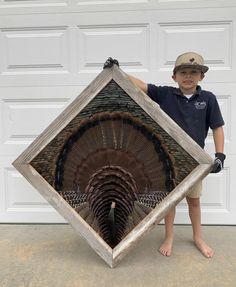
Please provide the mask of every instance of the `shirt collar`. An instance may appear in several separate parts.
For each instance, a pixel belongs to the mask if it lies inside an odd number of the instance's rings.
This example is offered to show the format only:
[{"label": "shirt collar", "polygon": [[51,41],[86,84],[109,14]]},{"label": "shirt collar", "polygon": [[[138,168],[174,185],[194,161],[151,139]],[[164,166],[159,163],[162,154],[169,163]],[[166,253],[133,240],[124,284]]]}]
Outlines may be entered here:
[{"label": "shirt collar", "polygon": [[[194,96],[200,95],[202,89],[201,88],[199,85],[197,85],[196,90],[193,95]],[[183,96],[183,95],[182,91],[178,88],[176,88],[174,92],[176,95]]]}]

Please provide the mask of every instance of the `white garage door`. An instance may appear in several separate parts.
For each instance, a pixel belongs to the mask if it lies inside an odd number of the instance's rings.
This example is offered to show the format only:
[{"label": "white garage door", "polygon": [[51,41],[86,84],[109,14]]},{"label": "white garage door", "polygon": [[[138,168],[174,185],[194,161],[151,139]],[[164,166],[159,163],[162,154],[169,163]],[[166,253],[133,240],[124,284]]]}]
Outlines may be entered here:
[{"label": "white garage door", "polygon": [[[62,218],[11,165],[16,158],[35,138],[81,91],[101,70],[103,62],[110,56],[118,59],[124,70],[148,82],[172,85],[171,73],[176,55],[186,51],[195,51],[203,54],[210,69],[202,84],[202,88],[211,90],[217,95],[225,121],[226,149],[227,158],[224,171],[219,174],[210,174],[204,182],[204,193],[202,200],[203,224],[236,224],[236,194],[234,186],[234,176],[236,172],[236,154],[233,148],[236,144],[236,113],[232,111],[236,110],[236,6],[235,1],[158,0],[38,0],[0,0],[0,180],[0,222],[64,222]],[[178,207],[177,223],[189,223],[186,206],[184,200]],[[214,150],[212,133],[207,140],[207,151],[213,156]]]}]

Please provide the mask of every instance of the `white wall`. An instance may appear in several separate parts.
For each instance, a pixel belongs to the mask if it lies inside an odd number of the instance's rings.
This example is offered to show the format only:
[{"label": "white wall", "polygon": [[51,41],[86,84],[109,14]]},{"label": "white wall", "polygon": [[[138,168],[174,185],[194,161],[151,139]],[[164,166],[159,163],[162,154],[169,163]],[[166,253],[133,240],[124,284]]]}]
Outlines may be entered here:
[{"label": "white wall", "polygon": [[[225,151],[227,158],[224,171],[219,174],[210,174],[204,182],[204,193],[202,197],[203,224],[236,224],[236,195],[233,184],[236,167],[235,138],[236,115],[233,111],[236,107],[235,95],[236,91],[236,5],[235,1],[161,0],[66,0],[40,0],[24,1],[0,0],[0,222],[63,222],[63,220],[13,167],[11,163],[27,146],[63,109],[101,71],[104,61],[110,56],[118,59],[122,69],[148,82],[172,85],[171,72],[176,57],[183,52],[193,50],[203,55],[210,69],[202,83],[202,87],[215,93],[219,101],[226,124],[225,129],[226,140]],[[182,202],[178,207],[176,223],[188,223],[186,204]],[[215,150],[211,132],[207,140],[207,151],[213,156]]]}]

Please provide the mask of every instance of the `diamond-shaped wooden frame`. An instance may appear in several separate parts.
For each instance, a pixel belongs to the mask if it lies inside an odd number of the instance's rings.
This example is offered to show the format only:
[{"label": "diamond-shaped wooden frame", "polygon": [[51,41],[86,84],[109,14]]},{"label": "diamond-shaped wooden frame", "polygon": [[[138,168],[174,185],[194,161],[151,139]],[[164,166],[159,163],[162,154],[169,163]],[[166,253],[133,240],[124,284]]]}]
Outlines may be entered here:
[{"label": "diamond-shaped wooden frame", "polygon": [[[198,145],[172,120],[146,95],[132,83],[124,72],[115,65],[113,67],[104,69],[78,97],[62,112],[30,146],[14,161],[13,165],[41,194],[88,242],[93,249],[101,256],[110,267],[114,267],[143,236],[162,220],[168,212],[170,208],[178,204],[186,195],[188,191],[198,180],[202,179],[210,172],[212,165],[212,158]],[[198,164],[190,174],[159,204],[113,249],[102,239],[58,193],[37,171],[30,163],[69,123],[78,114],[86,107],[89,103],[111,80],[115,81],[143,110],[195,160]]]}]

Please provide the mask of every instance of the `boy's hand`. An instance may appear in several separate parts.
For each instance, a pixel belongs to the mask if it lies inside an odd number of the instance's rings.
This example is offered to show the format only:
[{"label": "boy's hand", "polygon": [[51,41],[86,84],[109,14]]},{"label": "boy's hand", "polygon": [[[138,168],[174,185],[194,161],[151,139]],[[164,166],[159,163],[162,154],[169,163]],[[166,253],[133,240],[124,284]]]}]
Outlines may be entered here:
[{"label": "boy's hand", "polygon": [[115,63],[119,68],[119,64],[118,60],[114,59],[110,57],[109,57],[104,64],[103,69],[107,68],[111,68]]},{"label": "boy's hand", "polygon": [[211,173],[216,173],[220,172],[223,168],[224,164],[224,161],[226,157],[225,154],[221,153],[216,153],[215,155],[215,159],[213,165]]}]

